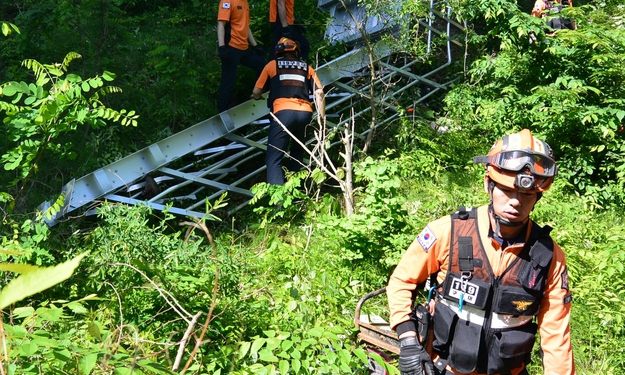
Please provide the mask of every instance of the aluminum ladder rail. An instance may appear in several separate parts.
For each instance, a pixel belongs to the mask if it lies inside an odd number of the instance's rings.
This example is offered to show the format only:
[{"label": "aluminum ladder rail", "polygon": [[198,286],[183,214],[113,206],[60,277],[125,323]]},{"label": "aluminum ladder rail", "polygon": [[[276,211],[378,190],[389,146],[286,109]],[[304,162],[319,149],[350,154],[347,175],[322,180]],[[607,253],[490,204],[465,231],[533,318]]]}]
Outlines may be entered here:
[{"label": "aluminum ladder rail", "polygon": [[[133,205],[144,204],[154,209],[192,217],[204,217],[206,200],[213,201],[227,191],[234,202],[230,209],[230,214],[244,206],[253,194],[246,188],[265,170],[266,131],[268,120],[259,120],[269,115],[265,102],[250,100],[199,123],[82,177],[69,182],[62,188],[63,206],[47,220],[49,226],[82,212],[91,212],[100,202],[105,200]],[[349,52],[319,67],[317,73],[328,92],[326,107],[329,127],[340,128],[350,121],[358,121],[369,116],[375,105],[386,109],[384,119],[357,133],[362,137],[375,129],[399,119],[394,100],[408,90],[419,85],[426,85],[430,91],[413,101],[418,104],[435,93],[446,88],[450,82],[440,84],[427,78],[452,63],[451,43],[459,44],[450,37],[451,20],[449,7],[442,13],[435,14],[436,3],[432,1],[430,20],[420,22],[428,27],[428,47],[430,47],[433,33],[447,38],[447,59],[443,64],[420,76],[410,72],[417,61],[391,59],[391,49],[382,41],[374,43],[370,51],[363,47]],[[51,206],[52,202],[44,202],[39,207],[43,212]],[[442,30],[433,22],[437,19],[444,21]]]}]

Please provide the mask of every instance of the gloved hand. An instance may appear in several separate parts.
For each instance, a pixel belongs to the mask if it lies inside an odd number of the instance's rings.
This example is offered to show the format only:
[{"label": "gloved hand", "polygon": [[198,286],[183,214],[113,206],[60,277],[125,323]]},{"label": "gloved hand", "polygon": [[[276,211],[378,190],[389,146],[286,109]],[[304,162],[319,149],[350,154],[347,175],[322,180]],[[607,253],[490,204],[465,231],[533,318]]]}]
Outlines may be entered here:
[{"label": "gloved hand", "polygon": [[218,54],[221,59],[224,59],[227,53],[228,46],[227,45],[223,45],[218,47]]},{"label": "gloved hand", "polygon": [[416,336],[411,336],[400,339],[400,345],[399,368],[401,375],[434,375],[434,369],[432,361],[429,355],[425,350],[418,342]]}]

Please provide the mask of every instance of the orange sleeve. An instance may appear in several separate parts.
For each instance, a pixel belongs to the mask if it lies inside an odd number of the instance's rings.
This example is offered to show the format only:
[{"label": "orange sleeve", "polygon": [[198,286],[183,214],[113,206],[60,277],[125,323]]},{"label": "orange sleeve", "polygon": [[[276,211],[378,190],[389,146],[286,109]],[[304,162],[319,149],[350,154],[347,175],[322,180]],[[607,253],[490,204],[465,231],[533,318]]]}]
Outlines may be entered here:
[{"label": "orange sleeve", "polygon": [[269,3],[269,22],[272,23],[277,21],[277,0],[270,0]]},{"label": "orange sleeve", "polygon": [[545,292],[537,318],[543,354],[543,366],[545,375],[571,375],[575,374],[575,367],[571,342],[569,325],[572,299],[570,291],[566,261],[562,249],[554,242],[553,256]]},{"label": "orange sleeve", "polygon": [[450,218],[445,217],[428,224],[412,243],[402,257],[390,278],[387,288],[387,295],[390,313],[390,325],[394,330],[401,323],[409,320],[412,309],[412,297],[417,285],[426,281],[430,274],[436,273],[446,261],[449,252]]},{"label": "orange sleeve", "polygon": [[[265,90],[268,83],[268,79],[270,79],[274,74],[275,76],[275,60],[271,60],[270,62],[266,64],[256,82],[255,87],[256,88],[261,90]],[[273,70],[273,75],[272,73]]]},{"label": "orange sleeve", "polygon": [[233,5],[231,1],[232,0],[220,0],[219,5],[217,20],[220,21],[230,22],[230,10]]}]

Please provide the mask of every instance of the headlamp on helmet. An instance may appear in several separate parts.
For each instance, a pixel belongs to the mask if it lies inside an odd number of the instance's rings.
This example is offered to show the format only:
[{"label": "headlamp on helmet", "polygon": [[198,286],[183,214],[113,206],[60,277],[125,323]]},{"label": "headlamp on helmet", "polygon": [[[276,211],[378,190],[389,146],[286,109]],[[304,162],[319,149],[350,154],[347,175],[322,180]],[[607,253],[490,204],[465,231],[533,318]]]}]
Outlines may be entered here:
[{"label": "headlamp on helmet", "polygon": [[281,54],[287,52],[295,52],[299,51],[299,48],[298,43],[291,39],[284,37],[282,37],[278,42],[275,47],[275,53],[277,54]]}]

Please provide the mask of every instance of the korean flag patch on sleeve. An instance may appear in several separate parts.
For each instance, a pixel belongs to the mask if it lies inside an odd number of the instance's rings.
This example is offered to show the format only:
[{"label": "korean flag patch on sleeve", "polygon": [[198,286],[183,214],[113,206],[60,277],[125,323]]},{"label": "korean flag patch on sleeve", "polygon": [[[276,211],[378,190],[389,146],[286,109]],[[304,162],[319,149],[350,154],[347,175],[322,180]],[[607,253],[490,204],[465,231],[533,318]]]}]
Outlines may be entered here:
[{"label": "korean flag patch on sleeve", "polygon": [[230,3],[228,2],[223,2],[222,5],[223,9],[230,9]]},{"label": "korean flag patch on sleeve", "polygon": [[425,252],[428,252],[429,250],[435,242],[436,241],[436,237],[429,227],[427,225],[417,237],[417,239],[419,243],[422,247]]}]

